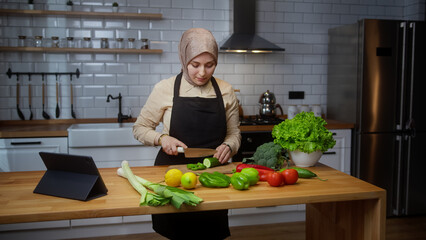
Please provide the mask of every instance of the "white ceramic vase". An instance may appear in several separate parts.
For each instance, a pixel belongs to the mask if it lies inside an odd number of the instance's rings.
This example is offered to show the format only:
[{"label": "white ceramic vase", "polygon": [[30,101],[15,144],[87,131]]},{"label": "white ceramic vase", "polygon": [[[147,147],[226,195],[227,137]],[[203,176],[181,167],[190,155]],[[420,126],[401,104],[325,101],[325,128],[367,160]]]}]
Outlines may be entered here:
[{"label": "white ceramic vase", "polygon": [[290,151],[290,158],[296,166],[301,167],[311,167],[315,165],[318,162],[322,155],[322,152],[320,151],[313,152],[308,154],[300,151],[295,150],[297,151]]}]

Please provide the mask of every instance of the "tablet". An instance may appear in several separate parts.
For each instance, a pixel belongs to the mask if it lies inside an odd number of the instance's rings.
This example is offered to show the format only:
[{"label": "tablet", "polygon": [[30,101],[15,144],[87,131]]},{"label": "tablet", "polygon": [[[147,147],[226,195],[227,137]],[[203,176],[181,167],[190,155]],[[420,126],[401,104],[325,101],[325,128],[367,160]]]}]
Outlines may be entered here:
[{"label": "tablet", "polygon": [[106,195],[108,190],[105,185],[93,159],[89,156],[72,155],[68,154],[47,152],[39,152],[40,156],[44,163],[47,169],[44,175],[34,190],[34,193],[42,194],[86,201]]}]

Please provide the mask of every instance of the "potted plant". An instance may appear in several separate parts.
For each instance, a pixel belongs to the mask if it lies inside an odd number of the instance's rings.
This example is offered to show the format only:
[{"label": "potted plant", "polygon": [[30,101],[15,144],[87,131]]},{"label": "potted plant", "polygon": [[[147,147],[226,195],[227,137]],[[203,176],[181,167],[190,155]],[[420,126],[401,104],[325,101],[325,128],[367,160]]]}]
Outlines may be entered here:
[{"label": "potted plant", "polygon": [[28,0],[28,8],[29,10],[33,10],[34,8],[34,1],[32,0]]},{"label": "potted plant", "polygon": [[327,123],[320,117],[316,117],[313,112],[301,112],[292,119],[288,119],[273,127],[272,134],[275,143],[280,144],[283,148],[288,150],[290,154],[290,158],[296,166],[305,167],[314,166],[322,156],[322,153],[333,147],[336,143],[330,131],[324,127]]},{"label": "potted plant", "polygon": [[116,2],[115,2],[112,4],[113,12],[118,12],[118,10],[119,4]]},{"label": "potted plant", "polygon": [[72,1],[70,0],[69,0],[66,2],[67,8],[68,11],[72,11],[73,5],[74,5]]}]

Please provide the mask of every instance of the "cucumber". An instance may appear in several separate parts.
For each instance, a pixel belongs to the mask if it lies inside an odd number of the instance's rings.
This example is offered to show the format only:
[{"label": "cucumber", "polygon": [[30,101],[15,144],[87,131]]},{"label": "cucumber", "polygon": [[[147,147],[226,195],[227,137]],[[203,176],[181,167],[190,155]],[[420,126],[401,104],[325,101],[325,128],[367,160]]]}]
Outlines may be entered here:
[{"label": "cucumber", "polygon": [[210,158],[205,158],[203,161],[203,165],[207,166],[206,167],[206,168],[210,168],[215,167],[221,165],[221,164],[217,158],[213,157],[208,157]]}]

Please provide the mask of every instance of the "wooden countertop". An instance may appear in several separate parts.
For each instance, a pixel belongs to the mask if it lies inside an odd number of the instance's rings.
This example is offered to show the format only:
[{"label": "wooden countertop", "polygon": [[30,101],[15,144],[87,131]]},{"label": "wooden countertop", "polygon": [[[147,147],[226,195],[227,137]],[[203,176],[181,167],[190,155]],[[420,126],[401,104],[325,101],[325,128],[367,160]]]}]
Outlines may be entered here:
[{"label": "wooden countertop", "polygon": [[[36,137],[67,137],[68,135],[67,128],[73,124],[80,123],[113,123],[118,121],[114,118],[108,119],[66,119],[38,120],[24,121],[20,120],[12,121],[0,121],[0,138],[13,138]],[[344,123],[329,119],[326,119],[328,129],[349,129],[354,128],[354,124],[350,123]],[[274,125],[258,125],[256,126],[240,126],[241,132],[258,131],[271,131]],[[131,119],[124,122],[135,122],[137,119]]]},{"label": "wooden countertop", "polygon": [[[321,181],[317,179],[299,179],[298,184],[279,187],[270,187],[267,182],[261,182],[245,191],[239,191],[232,188],[206,188],[198,184],[194,190],[195,194],[205,200],[196,207],[183,206],[179,211],[170,205],[161,207],[138,206],[140,196],[125,179],[116,174],[117,168],[110,168],[100,169],[101,175],[108,189],[108,195],[86,202],[32,193],[45,171],[17,172],[4,172],[0,173],[0,224],[57,220],[106,217],[179,212],[256,207],[260,207],[293,204],[336,202],[358,200],[372,200],[385,201],[386,197],[385,190],[319,163],[317,167],[308,168],[327,180]],[[132,167],[133,172],[137,175],[151,181],[156,182],[163,180],[167,166],[158,166],[154,167]],[[384,212],[379,212],[383,216]]]}]

